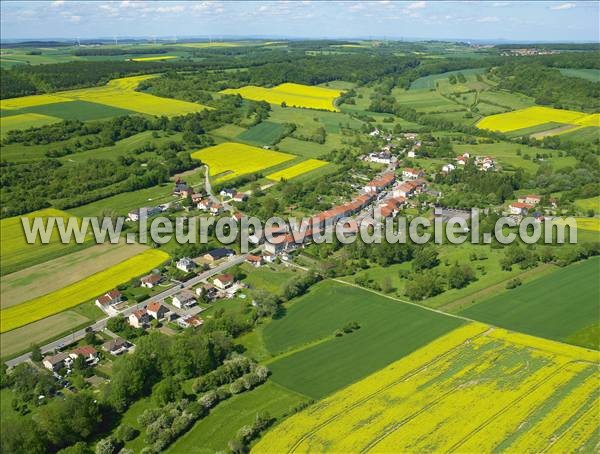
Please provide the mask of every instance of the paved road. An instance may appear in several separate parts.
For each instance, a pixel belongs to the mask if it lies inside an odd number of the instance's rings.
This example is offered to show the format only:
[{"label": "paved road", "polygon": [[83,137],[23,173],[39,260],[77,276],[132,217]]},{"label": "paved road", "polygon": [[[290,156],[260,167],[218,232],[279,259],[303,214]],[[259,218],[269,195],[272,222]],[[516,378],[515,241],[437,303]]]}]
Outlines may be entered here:
[{"label": "paved road", "polygon": [[[238,264],[243,263],[247,255],[237,255],[231,257],[226,261],[214,268],[200,274],[179,285],[176,285],[144,301],[120,311],[117,316],[129,316],[132,312],[153,302],[161,302],[165,299],[174,295],[182,290],[182,288],[191,287],[210,277]],[[49,353],[81,340],[90,329],[94,331],[100,331],[105,330],[108,320],[112,317],[106,317],[83,329],[75,331],[68,335],[47,344],[41,347],[42,354]],[[10,360],[6,361],[7,366],[12,367],[30,359],[30,352]],[[185,311],[181,311],[181,315]]]}]

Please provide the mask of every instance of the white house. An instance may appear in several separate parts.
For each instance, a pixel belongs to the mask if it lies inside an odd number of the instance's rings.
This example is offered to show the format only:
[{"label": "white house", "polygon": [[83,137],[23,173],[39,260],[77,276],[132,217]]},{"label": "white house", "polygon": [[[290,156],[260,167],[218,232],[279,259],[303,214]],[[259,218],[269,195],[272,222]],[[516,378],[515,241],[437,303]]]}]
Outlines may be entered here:
[{"label": "white house", "polygon": [[101,296],[96,299],[95,303],[100,309],[104,310],[121,302],[122,298],[122,294],[118,290],[114,289]]},{"label": "white house", "polygon": [[445,165],[442,168],[442,172],[444,173],[448,173],[456,169],[456,165],[455,167],[454,165],[450,163]]},{"label": "white house", "polygon": [[230,274],[223,274],[218,276],[213,280],[213,284],[218,288],[222,290],[229,288],[233,285],[234,281],[234,276]]},{"label": "white house", "polygon": [[55,355],[51,355],[44,357],[42,363],[44,367],[52,371],[56,371],[66,366],[68,367],[71,363],[72,359],[67,352],[61,352]]},{"label": "white house", "polygon": [[510,213],[516,215],[525,215],[527,214],[529,209],[530,209],[534,207],[530,205],[525,203],[519,202],[514,202],[509,205]]},{"label": "white house", "polygon": [[404,168],[402,172],[402,176],[404,180],[414,180],[418,178],[420,178],[424,176],[424,172],[420,169],[416,169],[407,167],[408,168]]},{"label": "white house", "polygon": [[87,363],[91,363],[95,361],[98,356],[98,352],[92,345],[87,345],[76,348],[68,355],[74,360],[81,355]]},{"label": "white house", "polygon": [[140,278],[141,286],[145,288],[152,288],[156,285],[161,281],[162,277],[160,274],[149,274],[151,275],[144,276]]},{"label": "white house", "polygon": [[263,265],[264,261],[262,256],[252,255],[248,255],[246,258],[246,262],[250,264],[252,266],[257,268]]},{"label": "white house", "polygon": [[149,316],[157,320],[162,320],[169,311],[168,308],[157,302],[153,302],[148,305],[146,309]]},{"label": "white house", "polygon": [[142,328],[146,326],[150,321],[150,319],[147,310],[144,308],[135,311],[129,315],[128,320],[130,325],[135,328]]},{"label": "white house", "polygon": [[194,293],[190,292],[191,291],[184,290],[173,297],[172,302],[174,306],[180,309],[188,309],[196,304],[196,299]]},{"label": "white house", "polygon": [[176,264],[176,268],[187,273],[191,272],[196,268],[196,264],[189,258],[188,257],[184,257],[179,260],[178,260]]},{"label": "white house", "polygon": [[189,316],[187,317],[182,317],[178,319],[177,320],[178,325],[183,328],[194,327],[194,328],[199,327],[203,325],[203,320],[200,318],[193,316]]}]

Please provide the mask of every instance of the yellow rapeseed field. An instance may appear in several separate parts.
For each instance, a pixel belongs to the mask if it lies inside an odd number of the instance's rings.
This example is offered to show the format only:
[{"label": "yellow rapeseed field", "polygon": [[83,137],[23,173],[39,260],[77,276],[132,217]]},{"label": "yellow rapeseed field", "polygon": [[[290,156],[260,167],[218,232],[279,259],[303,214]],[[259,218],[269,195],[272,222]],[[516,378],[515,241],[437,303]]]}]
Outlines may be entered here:
[{"label": "yellow rapeseed field", "polygon": [[15,130],[19,130],[27,129],[31,127],[38,127],[62,121],[62,119],[46,115],[33,113],[26,113],[20,114],[2,117],[0,119],[0,134],[5,135],[8,131]]},{"label": "yellow rapeseed field", "polygon": [[0,108],[3,110],[19,109],[57,103],[72,101],[71,99],[56,95],[42,94],[44,95],[34,95],[0,100]]},{"label": "yellow rapeseed field", "polygon": [[149,249],[124,261],[119,264],[97,273],[73,284],[40,297],[7,308],[0,311],[0,332],[3,333],[58,313],[92,299],[137,276],[144,274],[169,258],[165,252],[154,249]]},{"label": "yellow rapeseed field", "polygon": [[328,162],[316,159],[309,159],[289,167],[280,171],[267,175],[267,178],[275,181],[279,181],[283,179],[288,180],[326,165],[328,164]]},{"label": "yellow rapeseed field", "polygon": [[505,113],[488,116],[484,118],[477,123],[477,127],[481,129],[486,129],[503,132],[508,132],[540,125],[551,122],[556,123],[561,123],[567,125],[583,125],[590,126],[599,124],[598,114],[589,115],[582,112],[568,110],[564,110],[538,106],[527,108]]},{"label": "yellow rapeseed field", "polygon": [[277,165],[295,158],[295,156],[285,153],[254,147],[240,143],[226,142],[194,152],[190,157],[200,160],[209,166],[210,175],[216,178],[215,182],[225,181],[241,175],[253,173]]},{"label": "yellow rapeseed field", "polygon": [[342,91],[327,88],[291,83],[284,83],[272,88],[267,88],[249,85],[238,89],[227,89],[220,92],[226,94],[239,94],[245,98],[259,101],[263,100],[273,104],[280,104],[284,101],[288,107],[299,107],[335,111],[339,110],[334,105],[334,100],[341,95]]},{"label": "yellow rapeseed field", "polygon": [[108,105],[114,107],[126,109],[150,115],[159,115],[171,116],[182,115],[206,109],[207,107],[200,104],[155,96],[146,93],[136,92],[135,89],[142,81],[156,76],[148,75],[142,75],[111,80],[106,86],[61,92],[59,95],[76,99]]},{"label": "yellow rapeseed field", "polygon": [[542,452],[567,448],[570,452],[594,442],[599,426],[600,408],[597,404],[600,394],[597,388],[599,356],[597,352],[511,332],[477,323],[470,323],[447,334],[378,372],[289,418],[266,434],[252,450],[257,453],[326,452],[491,452],[495,450],[510,452]]},{"label": "yellow rapeseed field", "polygon": [[157,56],[153,57],[146,57],[132,58],[131,60],[136,62],[153,61],[159,61],[178,58],[176,57],[178,56]]}]

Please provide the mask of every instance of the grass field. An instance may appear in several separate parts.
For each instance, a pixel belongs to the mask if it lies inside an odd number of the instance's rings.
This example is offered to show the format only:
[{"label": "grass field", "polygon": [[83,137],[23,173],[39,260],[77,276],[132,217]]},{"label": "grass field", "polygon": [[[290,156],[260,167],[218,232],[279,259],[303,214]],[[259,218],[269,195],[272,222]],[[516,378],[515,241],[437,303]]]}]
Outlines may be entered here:
[{"label": "grass field", "polygon": [[0,277],[0,307],[3,309],[60,289],[121,262],[146,250],[147,246],[136,244],[127,244],[123,243],[115,245],[109,243],[95,245],[91,247]]},{"label": "grass field", "polygon": [[269,179],[276,181],[285,180],[289,180],[306,173],[315,170],[329,164],[325,161],[314,159],[309,159],[300,163],[279,171],[265,176]]},{"label": "grass field", "polygon": [[76,329],[90,321],[90,319],[74,311],[68,310],[5,333],[0,334],[0,355],[2,358],[22,352],[30,348],[32,344],[41,343],[56,335],[63,333],[71,329]]},{"label": "grass field", "polygon": [[547,123],[558,123],[567,125],[596,126],[600,126],[600,114],[588,114],[581,112],[544,107],[536,106],[510,112],[489,116],[478,122],[477,127],[481,129],[488,129],[503,132],[508,132],[533,127]]},{"label": "grass field", "polygon": [[257,289],[266,290],[273,293],[280,293],[287,282],[294,277],[303,274],[303,272],[295,268],[287,268],[280,266],[263,266],[259,268],[255,268],[247,264],[243,264],[242,267],[243,271],[246,276],[243,281],[246,284],[252,289]]},{"label": "grass field", "polygon": [[0,119],[0,136],[5,136],[10,130],[21,130],[31,128],[39,127],[50,124],[59,122],[62,120],[56,117],[35,113],[25,113],[8,116],[2,116]]},{"label": "grass field", "polygon": [[476,68],[474,69],[468,69],[456,71],[452,71],[438,74],[434,74],[427,76],[422,77],[412,82],[410,86],[410,90],[425,89],[436,89],[436,82],[444,79],[448,79],[451,75],[455,75],[462,73],[466,77],[472,75],[483,74],[487,68]]},{"label": "grass field", "polygon": [[199,160],[208,165],[211,175],[217,182],[224,181],[243,175],[253,173],[281,164],[294,158],[294,156],[289,154],[250,146],[243,144],[231,142],[227,142],[218,145],[206,148],[196,152],[192,153],[191,157]]},{"label": "grass field", "polygon": [[[461,314],[474,319],[530,334],[561,341],[570,342],[573,335],[585,329],[593,329],[600,319],[600,308],[597,303],[600,299],[600,286],[597,279],[600,274],[600,258],[593,258],[555,271],[512,290],[506,290],[466,309]],[[600,338],[596,338],[591,346],[587,343],[586,347],[600,348]]]},{"label": "grass field", "polygon": [[597,365],[598,355],[594,352],[499,329],[491,330],[484,324],[472,323],[443,336],[382,370],[289,418],[269,432],[252,450],[257,453],[331,452],[564,452],[586,451],[585,446],[594,446],[597,442],[597,421],[600,414]]},{"label": "grass field", "polygon": [[209,454],[226,451],[228,441],[234,438],[236,433],[243,425],[250,424],[258,412],[268,412],[272,418],[279,418],[296,406],[305,401],[304,397],[283,388],[270,381],[251,391],[236,395],[221,403],[211,411],[209,415],[198,422],[185,434],[176,441],[166,452],[174,454],[192,452],[202,454]]},{"label": "grass field", "polygon": [[595,82],[600,82],[600,69],[584,69],[564,68],[560,68],[559,71],[564,75],[570,77],[576,77],[581,78]]},{"label": "grass field", "polygon": [[593,210],[598,213],[600,213],[600,196],[584,199],[579,199],[575,201],[575,206],[582,210]]},{"label": "grass field", "polygon": [[[267,350],[276,357],[269,364],[274,381],[288,388],[314,398],[320,398],[366,376],[411,352],[459,325],[462,321],[409,305],[352,286],[326,281],[313,287],[308,294],[299,298],[287,308],[287,313],[283,318],[272,321],[264,327],[262,335]],[[335,337],[334,332],[353,320],[361,325],[359,330],[341,337]]]},{"label": "grass field", "polygon": [[237,138],[243,141],[263,145],[274,145],[279,139],[285,128],[281,124],[268,121],[264,121],[240,133]]},{"label": "grass field", "polygon": [[0,254],[1,270],[0,274],[5,275],[55,258],[90,246],[91,242],[64,244],[60,242],[59,235],[54,228],[49,244],[42,244],[39,240],[34,244],[27,244],[22,226],[21,216],[31,220],[37,217],[45,219],[49,217],[61,217],[67,221],[71,214],[55,209],[49,208],[30,213],[26,215],[5,218],[0,221]]},{"label": "grass field", "polygon": [[341,95],[341,91],[327,88],[290,83],[285,83],[271,88],[267,88],[249,85],[238,89],[227,89],[220,92],[226,94],[240,94],[243,98],[259,101],[263,100],[272,104],[280,105],[285,102],[286,106],[293,107],[310,108],[315,109],[336,111],[338,109],[334,105],[334,100]]},{"label": "grass field", "polygon": [[143,274],[157,266],[169,258],[167,254],[159,250],[149,249],[135,256],[129,258],[116,265],[87,277],[75,283],[61,289],[0,311],[1,323],[0,332],[3,333],[58,313],[92,299],[97,296],[132,278]]}]

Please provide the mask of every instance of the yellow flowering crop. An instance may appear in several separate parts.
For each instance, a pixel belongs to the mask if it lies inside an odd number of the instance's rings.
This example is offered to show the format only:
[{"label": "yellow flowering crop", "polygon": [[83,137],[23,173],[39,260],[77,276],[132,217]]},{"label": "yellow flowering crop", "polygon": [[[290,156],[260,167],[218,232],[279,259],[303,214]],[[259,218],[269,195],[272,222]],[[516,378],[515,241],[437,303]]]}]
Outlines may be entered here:
[{"label": "yellow flowering crop", "polygon": [[[488,452],[495,450],[517,452],[540,452],[550,447],[575,449],[589,442],[599,423],[594,423],[589,408],[590,400],[597,399],[598,352],[587,350],[487,326],[479,323],[471,323],[447,334],[378,372],[289,418],[269,432],[252,450],[257,453],[316,452]],[[555,431],[559,425],[562,429],[558,435]]]},{"label": "yellow flowering crop", "polygon": [[505,113],[488,116],[484,118],[477,123],[477,127],[481,129],[486,129],[503,132],[507,132],[536,126],[551,122],[569,125],[583,125],[590,126],[598,124],[598,115],[588,115],[582,112],[550,108],[548,107],[535,106],[527,108]]},{"label": "yellow flowering crop", "polygon": [[168,259],[169,255],[162,251],[154,249],[149,249],[118,264],[61,289],[42,296],[5,309],[0,311],[0,332],[3,333],[58,313],[94,298],[135,277],[146,273]]},{"label": "yellow flowering crop", "polygon": [[277,172],[267,175],[267,178],[272,180],[279,181],[283,179],[289,180],[300,175],[329,164],[325,161],[314,159],[309,159],[307,160]]}]

